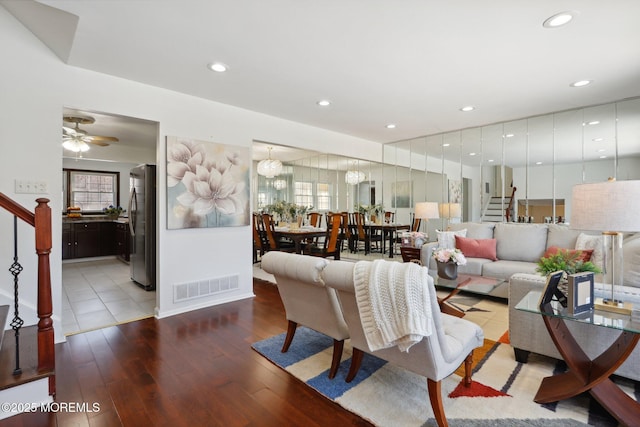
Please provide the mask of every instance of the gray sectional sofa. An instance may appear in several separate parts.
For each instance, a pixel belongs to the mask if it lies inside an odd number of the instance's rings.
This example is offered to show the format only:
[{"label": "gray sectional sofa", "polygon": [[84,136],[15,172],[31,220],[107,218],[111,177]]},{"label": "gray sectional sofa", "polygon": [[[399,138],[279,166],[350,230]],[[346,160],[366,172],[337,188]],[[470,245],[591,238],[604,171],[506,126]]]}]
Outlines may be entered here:
[{"label": "gray sectional sofa", "polygon": [[[550,224],[492,223],[459,223],[450,225],[450,232],[459,232],[466,229],[466,237],[476,239],[496,239],[496,249],[497,261],[484,258],[467,257],[467,264],[458,267],[459,273],[475,274],[505,280],[489,295],[504,298],[509,298],[508,281],[513,274],[520,273],[527,273],[536,274],[537,262],[549,247],[554,246],[562,248],[574,248],[577,240],[581,232],[564,225]],[[429,267],[429,273],[434,279],[437,275],[436,263],[431,254],[438,246],[438,242],[432,242],[423,246],[421,250],[421,260],[424,265]]]}]

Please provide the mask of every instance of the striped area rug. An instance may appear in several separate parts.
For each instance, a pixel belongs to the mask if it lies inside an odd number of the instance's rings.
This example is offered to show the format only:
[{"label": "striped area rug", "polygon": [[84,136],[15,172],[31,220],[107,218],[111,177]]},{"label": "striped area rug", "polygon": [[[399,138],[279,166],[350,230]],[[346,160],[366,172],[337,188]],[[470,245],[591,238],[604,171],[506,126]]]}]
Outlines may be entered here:
[{"label": "striped area rug", "polygon": [[[553,404],[541,405],[532,401],[543,377],[565,370],[564,363],[532,353],[526,365],[515,362],[512,349],[507,343],[485,340],[485,345],[474,353],[473,384],[469,389],[461,385],[461,377],[457,372],[442,382],[445,410],[450,426],[478,427],[491,426],[525,426],[566,427],[591,425],[598,426],[617,426],[617,422],[608,414],[587,394]],[[307,328],[299,327],[288,353],[280,353],[285,333],[253,344],[252,348],[275,364],[346,409],[379,426],[436,426],[428,399],[426,379],[370,355],[365,355],[362,366],[356,378],[348,385],[344,380],[350,364],[351,348],[347,341],[340,370],[334,381],[327,378],[332,352],[332,339]],[[632,381],[616,380],[628,394],[640,401],[640,386]]]}]

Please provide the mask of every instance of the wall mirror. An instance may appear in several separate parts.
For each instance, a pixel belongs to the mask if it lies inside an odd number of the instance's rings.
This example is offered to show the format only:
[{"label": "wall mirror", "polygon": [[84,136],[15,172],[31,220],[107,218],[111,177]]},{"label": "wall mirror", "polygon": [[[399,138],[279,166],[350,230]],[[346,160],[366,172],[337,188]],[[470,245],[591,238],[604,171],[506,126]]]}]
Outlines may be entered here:
[{"label": "wall mirror", "polygon": [[273,146],[273,156],[283,161],[283,173],[277,177],[267,178],[254,173],[253,209],[258,210],[276,200],[307,204],[316,210],[355,211],[359,206],[382,205],[384,210],[393,212],[398,223],[410,223],[416,202],[437,202],[441,207],[440,218],[423,221],[422,228],[434,240],[436,229],[444,229],[452,222],[488,220],[487,209],[490,204],[498,203],[503,213],[513,195],[509,220],[540,223],[571,222],[571,186],[581,183],[603,181],[610,177],[622,180],[640,179],[640,97],[612,103],[554,113],[389,143],[381,146],[380,162],[374,162],[327,153],[314,152],[258,141],[254,141],[254,165],[267,154],[266,146]]}]

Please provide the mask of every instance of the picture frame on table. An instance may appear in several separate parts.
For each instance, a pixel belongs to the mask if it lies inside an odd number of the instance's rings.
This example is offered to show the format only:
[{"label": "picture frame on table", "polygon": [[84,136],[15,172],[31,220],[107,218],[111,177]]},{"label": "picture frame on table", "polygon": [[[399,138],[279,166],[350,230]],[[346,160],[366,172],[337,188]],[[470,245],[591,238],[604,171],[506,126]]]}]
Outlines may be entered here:
[{"label": "picture frame on table", "polygon": [[568,299],[567,310],[570,315],[575,315],[592,311],[594,308],[594,272],[582,272],[568,275]]},{"label": "picture frame on table", "polygon": [[563,307],[567,307],[567,296],[560,290],[558,286],[564,274],[564,271],[560,270],[559,271],[553,272],[548,275],[541,297],[539,301],[539,305],[540,309],[544,311],[544,307],[551,303],[555,298]]}]

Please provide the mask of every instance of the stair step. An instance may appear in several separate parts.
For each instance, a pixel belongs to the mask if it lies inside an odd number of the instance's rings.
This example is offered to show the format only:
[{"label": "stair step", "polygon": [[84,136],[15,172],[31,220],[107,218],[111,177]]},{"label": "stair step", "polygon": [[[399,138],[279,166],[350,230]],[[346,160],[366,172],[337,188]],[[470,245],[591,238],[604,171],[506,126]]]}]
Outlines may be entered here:
[{"label": "stair step", "polygon": [[[4,306],[0,306],[0,327],[2,327],[2,331],[4,331],[5,325],[6,327],[6,322],[9,312],[10,306],[8,305],[2,305]],[[0,334],[0,348],[2,348],[2,341],[5,333],[1,333],[3,334]]]},{"label": "stair step", "polygon": [[55,370],[38,371],[37,330],[37,325],[25,327],[20,328],[20,367],[22,371],[20,375],[12,375],[16,365],[15,354],[15,338],[14,331],[11,329],[4,331],[5,338],[0,352],[0,390],[2,390],[54,375]]}]

